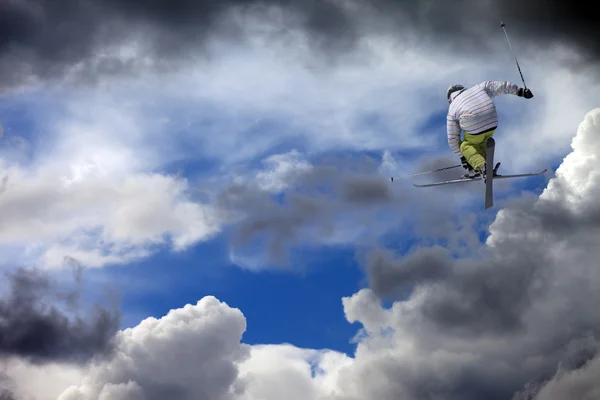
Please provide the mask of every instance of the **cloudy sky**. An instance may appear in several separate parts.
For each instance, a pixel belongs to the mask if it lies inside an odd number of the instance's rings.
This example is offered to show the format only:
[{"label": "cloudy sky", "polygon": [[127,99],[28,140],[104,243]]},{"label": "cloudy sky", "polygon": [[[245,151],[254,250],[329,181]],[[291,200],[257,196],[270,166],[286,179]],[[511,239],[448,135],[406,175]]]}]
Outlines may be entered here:
[{"label": "cloudy sky", "polygon": [[[0,6],[0,266],[4,278],[0,286],[0,398],[20,400],[162,399],[187,400],[379,400],[383,399],[520,400],[597,399],[600,395],[600,279],[598,242],[600,238],[600,39],[596,14],[578,2],[540,1],[290,1],[92,0],[4,0]],[[549,168],[545,176],[496,183],[495,208],[483,211],[483,185],[418,189],[408,180],[390,181],[389,177],[457,163],[445,140],[446,88],[455,82],[470,86],[486,80],[506,80],[523,85],[499,21],[504,21],[533,100],[504,95],[496,100],[501,124],[496,134],[496,156],[506,174]],[[419,180],[452,178],[462,173],[455,170]]]}]

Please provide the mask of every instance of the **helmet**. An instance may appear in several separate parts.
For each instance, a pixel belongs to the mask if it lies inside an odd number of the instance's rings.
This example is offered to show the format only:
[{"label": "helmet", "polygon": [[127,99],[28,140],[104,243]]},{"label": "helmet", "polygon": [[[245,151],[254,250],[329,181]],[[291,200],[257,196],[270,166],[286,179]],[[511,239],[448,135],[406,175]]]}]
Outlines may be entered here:
[{"label": "helmet", "polygon": [[451,103],[450,95],[454,92],[461,90],[464,90],[465,88],[463,85],[459,84],[453,84],[447,89],[446,96],[449,103]]}]

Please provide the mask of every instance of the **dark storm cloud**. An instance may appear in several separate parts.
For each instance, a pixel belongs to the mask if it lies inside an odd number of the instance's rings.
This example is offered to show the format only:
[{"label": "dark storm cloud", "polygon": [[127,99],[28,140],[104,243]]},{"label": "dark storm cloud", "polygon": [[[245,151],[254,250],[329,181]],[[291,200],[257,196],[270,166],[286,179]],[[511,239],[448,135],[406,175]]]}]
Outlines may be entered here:
[{"label": "dark storm cloud", "polygon": [[[257,2],[242,0],[216,2],[212,1],[128,0],[58,0],[50,2],[42,0],[1,2],[0,11],[0,88],[9,88],[25,83],[31,76],[41,79],[61,78],[67,73],[74,73],[74,66],[77,71],[76,79],[80,81],[93,81],[101,76],[135,72],[142,67],[137,60],[125,60],[112,56],[98,56],[98,52],[107,46],[121,43],[135,36],[139,43],[140,36],[144,38],[145,55],[152,57],[155,64],[153,68],[166,69],[176,66],[178,61],[188,59],[191,49],[202,47],[210,35],[221,35],[240,41],[243,37],[240,27],[233,24],[218,24],[224,12],[234,6],[254,14],[264,14],[269,5],[282,5],[300,17],[300,22],[311,34],[314,45],[320,49],[335,49],[354,41],[353,28],[341,9],[327,2],[289,3],[285,1],[271,0]],[[329,22],[335,18],[335,25]]]},{"label": "dark storm cloud", "polygon": [[452,273],[452,263],[446,259],[447,255],[446,250],[440,247],[424,249],[407,257],[400,262],[396,261],[391,252],[385,249],[379,248],[373,250],[367,254],[368,271],[371,278],[371,287],[379,294],[385,296],[399,288],[406,289],[410,289],[414,285],[418,283],[433,282],[445,278]]},{"label": "dark storm cloud", "polygon": [[266,240],[269,257],[274,263],[285,263],[286,247],[290,242],[298,238],[302,229],[310,229],[316,226],[326,228],[330,222],[328,214],[331,205],[324,200],[293,193],[288,194],[284,203],[280,204],[270,199],[268,194],[250,194],[250,197],[260,196],[260,202],[247,202],[248,197],[244,201],[243,210],[249,216],[238,225],[234,243],[243,245],[258,239]]},{"label": "dark storm cloud", "polygon": [[402,259],[395,259],[386,251],[379,249],[374,251],[367,258],[367,269],[371,287],[384,298],[395,294],[398,289],[409,289],[417,285],[427,285],[434,288],[421,310],[423,316],[437,325],[440,330],[461,335],[479,335],[484,332],[495,334],[520,328],[522,311],[529,305],[530,297],[534,291],[533,283],[548,280],[539,269],[547,261],[542,250],[520,248],[507,246],[499,251],[505,255],[501,258],[490,256],[481,260],[455,259],[444,248],[420,248]]},{"label": "dark storm cloud", "polygon": [[0,300],[0,353],[6,356],[17,356],[36,363],[53,362],[85,362],[96,356],[109,354],[112,349],[112,339],[119,327],[120,315],[98,306],[85,318],[77,316],[71,318],[66,312],[59,309],[55,304],[65,303],[69,311],[75,311],[79,295],[72,290],[61,290],[41,271],[22,268],[7,276],[10,287],[10,291],[7,297]]},{"label": "dark storm cloud", "polygon": [[[407,371],[403,364],[376,367],[376,373],[407,378],[392,381],[387,392],[390,396],[408,392],[415,399],[435,397],[466,400],[484,398],[521,400],[593,397],[600,389],[598,383],[600,336],[600,315],[596,311],[599,300],[600,276],[598,272],[598,234],[600,230],[600,207],[591,190],[582,195],[574,195],[571,185],[596,187],[599,182],[594,178],[595,164],[590,160],[588,176],[574,160],[588,160],[597,147],[597,124],[590,124],[576,143],[579,150],[572,154],[564,176],[560,175],[551,182],[549,196],[542,199],[528,195],[507,205],[493,227],[494,246],[479,245],[468,257],[456,258],[450,251],[435,247],[416,247],[405,256],[397,256],[390,250],[375,249],[364,258],[371,288],[383,298],[394,299],[421,288],[427,288],[426,294],[409,309],[398,315],[403,330],[420,333],[419,345],[423,348],[450,350],[458,343],[459,353],[477,354],[479,358],[464,362],[460,357],[450,358],[447,365],[432,361],[419,366],[418,373]],[[448,370],[453,370],[451,384],[442,378]]]},{"label": "dark storm cloud", "polygon": [[600,46],[597,40],[599,33],[596,13],[592,12],[592,5],[587,1],[535,0],[524,1],[516,0],[473,1],[469,0],[458,0],[450,2],[442,0],[423,2],[414,2],[410,0],[382,1],[377,4],[388,12],[403,14],[410,24],[420,29],[423,34],[429,34],[438,39],[450,42],[457,38],[475,44],[492,34],[497,36],[497,29],[503,35],[500,25],[500,21],[506,22],[508,30],[517,33],[519,37],[540,40],[544,43],[555,40],[564,40],[573,45],[579,46],[595,57],[599,56]]},{"label": "dark storm cloud", "polygon": [[598,340],[592,336],[583,336],[570,341],[565,347],[565,351],[558,364],[554,374],[551,378],[525,384],[523,389],[515,393],[512,400],[555,400],[569,398],[577,399],[596,398],[595,394],[600,393],[600,382],[598,378],[600,374],[600,361],[599,352],[600,348]]},{"label": "dark storm cloud", "polygon": [[512,400],[551,400],[574,399],[596,399],[600,397],[600,381],[598,378],[600,375],[600,357],[596,356],[594,359],[590,360],[579,369],[570,370],[559,367],[552,379],[539,384],[531,384],[525,389],[517,394]]},{"label": "dark storm cloud", "polygon": [[[537,237],[522,241],[516,241],[509,238],[497,242],[494,248],[483,247],[476,252],[477,258],[456,258],[448,251],[444,251],[439,248],[419,248],[409,255],[399,259],[394,258],[387,250],[376,249],[365,258],[371,286],[381,296],[393,295],[395,289],[423,285],[434,285],[435,289],[422,309],[423,315],[444,329],[457,329],[475,333],[484,328],[494,331],[517,328],[520,324],[520,317],[534,295],[551,282],[552,263],[550,259],[553,249],[551,243],[573,243],[577,246],[595,246],[594,239],[600,227],[600,203],[594,201],[581,205],[574,211],[563,202],[550,200],[537,201],[534,196],[526,195],[520,199],[511,201],[505,208],[502,223],[503,232],[537,232]],[[558,199],[570,197],[570,191],[562,179],[554,179],[552,190]]]},{"label": "dark storm cloud", "polygon": [[284,8],[290,17],[282,31],[296,20],[309,33],[312,48],[328,58],[352,49],[364,29],[372,30],[391,29],[390,33],[399,35],[408,30],[417,31],[419,37],[444,46],[452,46],[458,51],[484,48],[487,40],[503,40],[499,20],[505,20],[521,51],[533,47],[545,46],[560,41],[579,49],[586,60],[597,62],[600,52],[597,15],[588,2],[541,0],[518,1],[514,0],[477,2],[470,0],[445,1],[377,0],[362,4],[373,9],[372,13],[352,12],[345,2],[264,0],[260,1],[244,0],[210,1],[172,0],[56,0],[51,2],[42,0],[17,1],[11,0],[0,4],[0,87],[5,88],[22,84],[31,76],[46,79],[60,77],[77,65],[81,79],[93,80],[100,76],[136,71],[140,67],[137,60],[124,60],[109,56],[92,57],[102,47],[126,40],[135,32],[146,40],[148,55],[154,58],[157,68],[170,68],[175,61],[188,58],[191,49],[202,46],[209,35],[222,35],[242,40],[240,27],[231,22],[222,25],[223,12],[233,7],[269,18],[267,8],[274,5]]},{"label": "dark storm cloud", "polygon": [[[402,327],[411,332],[422,332],[419,348],[451,350],[455,344],[469,354],[478,354],[477,358],[466,361],[459,356],[423,362],[416,367],[407,367],[401,362],[372,366],[377,374],[389,376],[391,381],[384,392],[390,395],[411,394],[406,398],[415,399],[438,397],[449,399],[473,400],[482,398],[523,400],[563,398],[571,390],[575,393],[591,393],[599,388],[592,372],[600,370],[597,365],[587,366],[598,354],[600,335],[600,321],[596,312],[598,277],[582,282],[587,273],[594,275],[595,255],[580,255],[581,250],[598,244],[579,240],[586,235],[578,233],[567,242],[551,233],[547,236],[540,232],[537,228],[530,229],[537,239],[519,242],[511,239],[500,241],[493,250],[481,251],[478,256],[459,260],[441,248],[420,248],[403,257],[395,257],[387,250],[376,249],[366,258],[371,287],[385,299],[404,297],[417,287],[428,288],[427,295],[404,315],[398,314]],[[578,259],[565,252],[557,262],[555,247],[558,243],[577,249]],[[592,269],[572,273],[583,277],[568,278],[571,268],[578,268],[570,263],[583,263]],[[581,379],[553,379],[557,366],[561,374],[571,371]],[[452,371],[452,382],[443,380],[448,371]]]}]

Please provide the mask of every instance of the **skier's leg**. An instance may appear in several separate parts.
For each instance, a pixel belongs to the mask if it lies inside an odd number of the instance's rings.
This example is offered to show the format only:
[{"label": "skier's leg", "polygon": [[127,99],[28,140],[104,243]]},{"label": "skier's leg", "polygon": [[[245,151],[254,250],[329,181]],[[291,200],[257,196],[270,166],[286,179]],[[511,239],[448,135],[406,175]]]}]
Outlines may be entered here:
[{"label": "skier's leg", "polygon": [[484,135],[473,135],[466,133],[464,135],[465,140],[461,143],[460,148],[461,152],[464,156],[469,164],[477,171],[480,171],[482,166],[485,164],[485,158],[480,153],[480,147],[481,143],[484,139]]},{"label": "skier's leg", "polygon": [[485,159],[487,151],[487,143],[488,139],[492,137],[494,134],[495,130],[491,130],[493,131],[490,131],[480,135],[481,136],[483,136],[483,140],[479,143],[478,148],[478,153]]}]

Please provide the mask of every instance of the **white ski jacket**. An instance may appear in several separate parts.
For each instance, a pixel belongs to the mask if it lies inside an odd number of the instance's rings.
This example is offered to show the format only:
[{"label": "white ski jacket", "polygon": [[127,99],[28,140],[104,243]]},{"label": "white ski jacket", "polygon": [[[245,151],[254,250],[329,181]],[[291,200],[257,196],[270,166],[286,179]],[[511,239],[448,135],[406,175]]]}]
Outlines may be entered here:
[{"label": "white ski jacket", "polygon": [[496,128],[498,124],[498,118],[496,108],[492,100],[493,97],[506,94],[512,94],[516,95],[519,87],[517,85],[507,81],[485,81],[461,92],[458,91],[451,94],[452,101],[449,107],[447,118],[447,132],[448,144],[457,156],[462,157],[460,149],[460,136],[462,131],[471,134],[483,133]]}]

